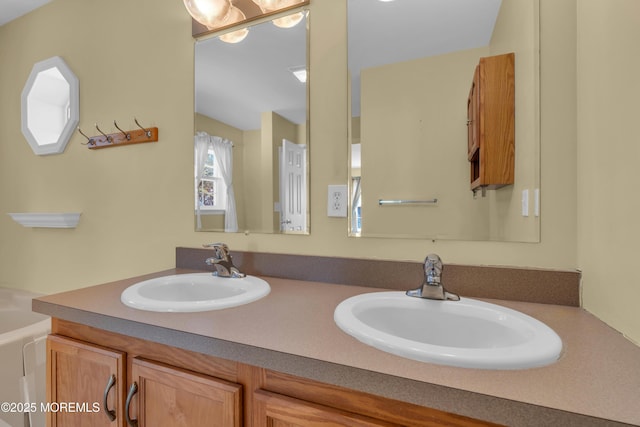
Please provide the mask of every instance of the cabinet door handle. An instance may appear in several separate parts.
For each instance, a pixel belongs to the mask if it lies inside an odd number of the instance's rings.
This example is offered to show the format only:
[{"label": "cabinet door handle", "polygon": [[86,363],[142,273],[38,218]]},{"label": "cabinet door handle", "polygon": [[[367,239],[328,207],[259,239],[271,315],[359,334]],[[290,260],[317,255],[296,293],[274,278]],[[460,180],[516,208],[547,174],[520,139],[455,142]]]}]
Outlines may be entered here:
[{"label": "cabinet door handle", "polygon": [[132,420],[129,414],[131,401],[133,397],[138,391],[138,387],[135,381],[131,386],[128,393],[126,400],[125,409],[125,417],[127,424],[131,427],[137,427],[138,423],[137,419]]},{"label": "cabinet door handle", "polygon": [[116,420],[116,410],[108,410],[108,395],[111,389],[115,386],[116,382],[116,376],[112,374],[109,379],[105,388],[103,398],[103,408],[104,412],[108,418],[112,422]]}]

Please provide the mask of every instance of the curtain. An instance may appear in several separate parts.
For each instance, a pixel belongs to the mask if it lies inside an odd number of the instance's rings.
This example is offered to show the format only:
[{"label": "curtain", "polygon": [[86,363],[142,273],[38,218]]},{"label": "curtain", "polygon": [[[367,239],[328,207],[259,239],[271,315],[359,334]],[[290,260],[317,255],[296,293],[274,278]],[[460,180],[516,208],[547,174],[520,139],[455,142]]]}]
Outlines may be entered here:
[{"label": "curtain", "polygon": [[357,210],[359,202],[361,195],[361,177],[354,177],[352,180],[353,198],[352,196],[351,207],[352,210],[351,215],[351,231],[355,234],[359,232],[358,219],[358,214]]},{"label": "curtain", "polygon": [[227,194],[227,205],[225,211],[225,232],[238,232],[237,214],[234,191],[233,184],[233,142],[213,135],[210,139],[212,143],[214,153],[214,157],[220,169],[222,178],[226,186]]},{"label": "curtain", "polygon": [[[196,199],[197,197],[197,189],[203,176],[210,142],[210,136],[204,132],[198,132],[195,136],[194,140],[195,150],[196,178]],[[196,200],[196,230],[202,230],[200,203]]]}]

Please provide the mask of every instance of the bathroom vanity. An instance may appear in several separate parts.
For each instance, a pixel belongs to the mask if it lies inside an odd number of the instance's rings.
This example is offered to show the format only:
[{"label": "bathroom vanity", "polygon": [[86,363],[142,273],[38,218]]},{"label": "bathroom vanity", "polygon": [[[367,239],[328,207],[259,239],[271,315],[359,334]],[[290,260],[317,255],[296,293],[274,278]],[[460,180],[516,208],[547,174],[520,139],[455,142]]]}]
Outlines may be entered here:
[{"label": "bathroom vanity", "polygon": [[[323,282],[297,277],[281,262],[283,277],[261,275],[271,285],[271,293],[263,299],[242,306],[221,310],[190,313],[162,313],[137,310],[121,304],[120,294],[134,283],[160,276],[196,272],[192,265],[200,265],[208,251],[198,251],[184,259],[179,252],[175,269],[34,299],[33,310],[53,316],[52,334],[48,342],[48,399],[59,402],[98,403],[99,411],[49,413],[51,426],[73,425],[80,417],[91,425],[127,426],[127,416],[140,425],[293,426],[325,425],[384,426],[428,426],[437,425],[470,426],[506,425],[513,426],[607,426],[640,425],[637,397],[640,389],[640,349],[581,308],[566,305],[492,300],[543,321],[561,335],[564,353],[556,363],[542,368],[519,370],[486,370],[448,367],[405,359],[362,344],[340,330],[333,322],[333,311],[340,302],[352,296],[381,289],[353,285],[346,273],[344,284],[329,283],[327,269],[305,271]],[[249,274],[257,274],[273,264],[256,255],[234,257]],[[335,270],[360,271],[362,260],[324,259],[313,264],[333,263]],[[402,279],[390,285],[410,288]],[[454,285],[451,289],[465,295],[465,290]],[[377,286],[375,278],[363,279]],[[520,272],[521,278],[532,272]],[[111,421],[107,411],[116,418]]]}]

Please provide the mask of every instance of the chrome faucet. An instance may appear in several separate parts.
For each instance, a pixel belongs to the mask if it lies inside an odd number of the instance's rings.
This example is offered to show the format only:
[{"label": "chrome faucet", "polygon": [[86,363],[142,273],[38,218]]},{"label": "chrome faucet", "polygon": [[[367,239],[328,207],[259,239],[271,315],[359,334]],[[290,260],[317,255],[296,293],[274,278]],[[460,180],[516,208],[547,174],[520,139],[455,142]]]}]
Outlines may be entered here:
[{"label": "chrome faucet", "polygon": [[205,261],[207,265],[213,265],[216,270],[212,274],[219,277],[240,278],[247,276],[245,274],[240,272],[233,264],[229,249],[227,245],[223,243],[204,244],[203,247],[210,248],[214,251],[214,256],[206,259]]},{"label": "chrome faucet", "polygon": [[424,271],[425,277],[423,283],[419,288],[407,291],[406,295],[413,297],[438,300],[450,300],[457,301],[461,298],[456,294],[447,292],[441,283],[441,274],[444,267],[442,262],[439,256],[435,254],[430,254],[425,258],[424,265]]}]

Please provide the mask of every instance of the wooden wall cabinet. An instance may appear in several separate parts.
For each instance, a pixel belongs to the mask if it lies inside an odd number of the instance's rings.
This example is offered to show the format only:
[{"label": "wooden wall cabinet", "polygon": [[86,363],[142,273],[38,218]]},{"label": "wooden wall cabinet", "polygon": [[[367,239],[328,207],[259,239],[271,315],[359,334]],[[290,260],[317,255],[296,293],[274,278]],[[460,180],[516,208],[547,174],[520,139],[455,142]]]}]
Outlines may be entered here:
[{"label": "wooden wall cabinet", "polygon": [[470,189],[475,191],[481,188],[495,189],[514,183],[515,151],[515,53],[481,58],[475,70],[467,103],[468,149],[468,160],[470,164]]},{"label": "wooden wall cabinet", "polygon": [[491,423],[323,383],[282,373],[122,335],[75,323],[52,319],[52,334],[48,339],[48,370],[47,397],[49,402],[99,403],[99,411],[48,412],[47,426],[170,427],[354,427],[423,426],[480,427],[497,426]]}]

